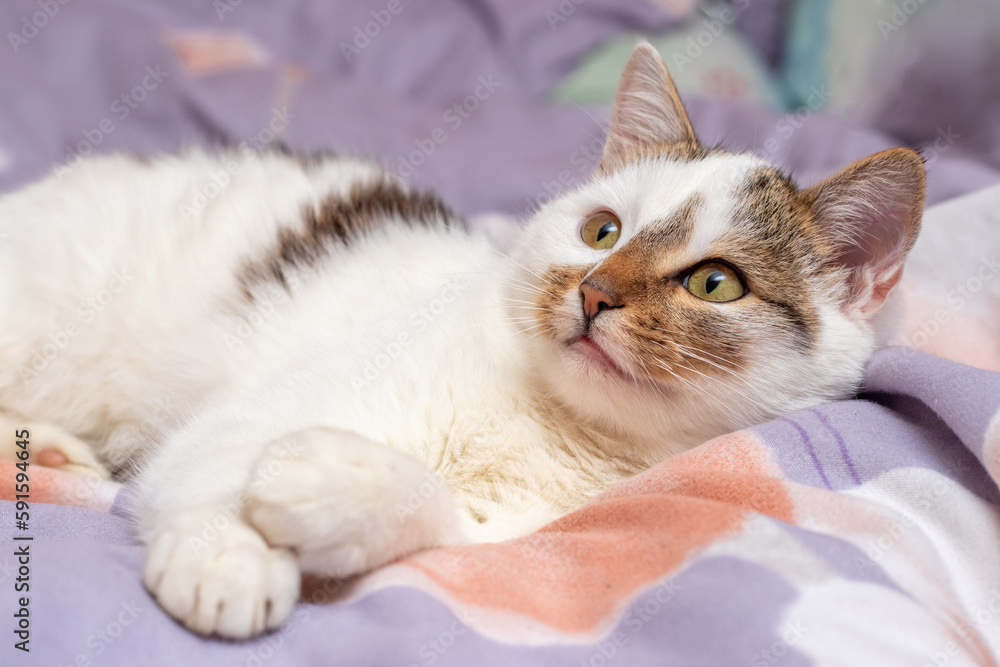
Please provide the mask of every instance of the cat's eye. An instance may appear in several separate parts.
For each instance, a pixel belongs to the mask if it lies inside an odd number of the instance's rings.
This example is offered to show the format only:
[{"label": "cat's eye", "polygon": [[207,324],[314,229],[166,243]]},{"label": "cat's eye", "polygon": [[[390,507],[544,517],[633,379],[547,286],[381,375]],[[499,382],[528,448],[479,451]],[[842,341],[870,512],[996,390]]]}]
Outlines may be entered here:
[{"label": "cat's eye", "polygon": [[590,247],[601,250],[612,248],[619,240],[621,229],[620,221],[614,214],[607,211],[601,211],[591,216],[584,224],[581,230],[581,238]]},{"label": "cat's eye", "polygon": [[703,300],[715,302],[726,302],[735,300],[743,296],[746,290],[740,278],[734,270],[725,264],[714,262],[707,262],[695,268],[684,281],[684,285],[691,294]]}]

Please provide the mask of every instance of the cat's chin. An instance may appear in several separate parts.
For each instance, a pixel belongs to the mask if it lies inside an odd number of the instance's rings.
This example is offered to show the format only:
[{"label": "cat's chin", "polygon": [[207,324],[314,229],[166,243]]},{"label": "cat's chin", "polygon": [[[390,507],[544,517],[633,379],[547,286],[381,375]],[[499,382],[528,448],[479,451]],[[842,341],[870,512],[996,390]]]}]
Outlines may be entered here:
[{"label": "cat's chin", "polygon": [[678,422],[676,410],[683,398],[673,387],[662,385],[641,374],[634,375],[616,361],[615,350],[598,332],[597,340],[579,334],[567,340],[535,339],[538,346],[532,355],[531,373],[539,380],[546,398],[555,397],[579,422],[595,432],[610,436],[616,444],[613,454],[626,454],[652,462],[662,460],[664,441],[676,444],[670,453],[676,453],[706,439],[678,444],[685,431],[685,424]]},{"label": "cat's chin", "polygon": [[612,377],[623,381],[634,382],[634,378],[620,367],[615,362],[602,347],[589,336],[583,335],[570,342],[567,346],[567,351],[580,366],[585,374]]}]

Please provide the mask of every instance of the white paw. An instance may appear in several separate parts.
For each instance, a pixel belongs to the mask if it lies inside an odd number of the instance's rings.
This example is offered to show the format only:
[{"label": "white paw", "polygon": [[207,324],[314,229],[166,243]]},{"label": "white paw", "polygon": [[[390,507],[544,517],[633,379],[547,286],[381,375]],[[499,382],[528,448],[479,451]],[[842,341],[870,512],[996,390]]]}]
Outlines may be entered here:
[{"label": "white paw", "polygon": [[26,448],[30,454],[30,463],[74,473],[105,479],[110,478],[110,474],[97,458],[90,446],[54,425],[31,422],[20,423],[13,417],[4,415],[2,419],[3,427],[0,445],[0,457],[7,460],[16,459],[18,450],[16,432],[28,431],[28,444]]},{"label": "white paw", "polygon": [[315,427],[269,444],[257,466],[255,476],[247,487],[249,499],[244,516],[272,545],[290,547],[297,555],[303,572],[328,577],[342,578],[365,572],[418,550],[463,541],[456,527],[457,520],[451,494],[446,485],[414,457],[350,432]]},{"label": "white paw", "polygon": [[225,516],[217,507],[186,511],[173,519],[149,542],[143,582],[162,607],[173,617],[195,632],[237,639],[246,638],[277,627],[287,618],[299,596],[300,576],[294,556],[285,549],[270,547],[256,531],[239,519],[229,520],[222,531],[211,528],[214,519]]}]

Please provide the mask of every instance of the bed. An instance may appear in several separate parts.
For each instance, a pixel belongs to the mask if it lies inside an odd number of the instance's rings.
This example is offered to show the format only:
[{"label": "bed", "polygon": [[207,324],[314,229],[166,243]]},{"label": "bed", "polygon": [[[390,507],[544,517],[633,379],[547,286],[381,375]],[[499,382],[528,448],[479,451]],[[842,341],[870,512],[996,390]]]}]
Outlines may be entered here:
[{"label": "bed", "polygon": [[[692,79],[688,107],[702,142],[758,152],[786,167],[804,186],[871,152],[903,143],[923,147],[930,171],[924,230],[890,308],[899,319],[868,366],[860,395],[720,437],[627,481],[531,536],[499,544],[447,548],[420,553],[353,581],[306,581],[306,597],[280,631],[243,643],[194,636],[163,614],[140,584],[143,552],[131,528],[131,491],[120,484],[32,466],[30,525],[17,528],[14,463],[0,461],[0,604],[2,665],[589,665],[997,665],[1000,661],[1000,118],[993,105],[996,83],[967,77],[968,97],[931,95],[934,86],[891,87],[880,69],[878,99],[855,91],[789,112],[787,99],[843,70],[816,62],[777,73],[782,49],[807,63],[805,34],[837,19],[823,3],[762,2],[755,14],[733,1],[731,20],[686,0],[460,1],[364,0],[347,5],[301,0],[259,7],[239,0],[63,3],[8,2],[0,10],[10,48],[0,60],[0,189],[5,192],[89,153],[120,150],[143,154],[195,145],[247,145],[375,156],[416,187],[431,187],[503,243],[538,204],[587,177],[600,152],[606,109],[599,88],[583,90],[579,73],[613,69],[615,40],[693,35],[717,25],[734,41],[717,47],[759,54],[749,67]],[[30,535],[30,652],[17,650],[19,557]],[[956,68],[993,45],[987,40],[955,48]],[[907,14],[900,30],[919,37],[936,19]],[[911,81],[913,60],[890,58],[884,60]],[[918,103],[927,111],[907,119],[889,110]],[[724,97],[697,97],[697,86],[720,87]],[[815,48],[834,48],[835,34]]]}]

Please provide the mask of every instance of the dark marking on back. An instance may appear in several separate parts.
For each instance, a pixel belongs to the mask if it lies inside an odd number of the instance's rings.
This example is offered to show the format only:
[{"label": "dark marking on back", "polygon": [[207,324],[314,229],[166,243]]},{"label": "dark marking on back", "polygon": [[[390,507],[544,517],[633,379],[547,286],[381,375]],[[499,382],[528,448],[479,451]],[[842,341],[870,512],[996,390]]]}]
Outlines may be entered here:
[{"label": "dark marking on back", "polygon": [[307,205],[302,212],[302,224],[298,227],[281,229],[276,236],[276,244],[264,257],[249,262],[240,274],[240,281],[246,296],[252,298],[254,285],[268,281],[276,281],[287,290],[289,286],[289,276],[293,271],[312,268],[328,254],[335,245],[348,246],[371,231],[387,224],[404,224],[434,228],[466,230],[465,221],[455,214],[434,193],[413,191],[392,180],[383,180],[355,184],[346,197],[331,194],[315,205]]}]

